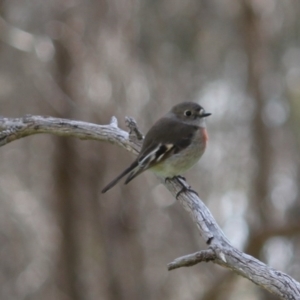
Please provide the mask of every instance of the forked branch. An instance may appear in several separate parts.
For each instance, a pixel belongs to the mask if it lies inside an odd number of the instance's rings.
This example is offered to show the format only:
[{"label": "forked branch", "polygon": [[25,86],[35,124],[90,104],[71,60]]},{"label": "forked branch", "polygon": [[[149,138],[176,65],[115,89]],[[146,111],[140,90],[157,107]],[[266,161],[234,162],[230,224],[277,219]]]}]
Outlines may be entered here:
[{"label": "forked branch", "polygon": [[[202,237],[206,242],[209,248],[193,254],[178,258],[168,265],[168,269],[171,270],[185,266],[191,266],[198,263],[210,261],[227,268],[248,279],[284,299],[300,299],[300,284],[290,276],[284,273],[269,267],[260,261],[240,251],[232,246],[218,225],[208,209],[197,195],[188,191],[180,194],[178,198],[179,202],[182,206],[188,212],[195,223]],[[78,121],[39,116],[28,116],[21,118],[13,119],[0,117],[0,146],[3,146],[15,140],[31,135],[43,133],[53,134],[61,136],[75,137],[87,140],[95,140],[113,143],[118,145],[131,152],[138,155],[141,145],[142,135],[138,129],[134,120],[131,117],[126,119],[130,132],[129,134],[118,127],[117,120],[113,117],[110,124],[106,125],[99,125]],[[160,177],[161,181],[175,197],[182,187],[176,180],[170,180],[166,181]]]}]

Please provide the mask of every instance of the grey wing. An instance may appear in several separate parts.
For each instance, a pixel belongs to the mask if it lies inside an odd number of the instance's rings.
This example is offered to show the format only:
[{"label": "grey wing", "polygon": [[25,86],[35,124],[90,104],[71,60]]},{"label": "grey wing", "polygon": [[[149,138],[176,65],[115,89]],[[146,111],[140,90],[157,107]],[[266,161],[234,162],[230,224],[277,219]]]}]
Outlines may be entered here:
[{"label": "grey wing", "polygon": [[192,139],[198,128],[197,126],[193,126],[187,125],[183,126],[179,122],[170,120],[166,123],[159,120],[150,130],[146,135],[141,151],[137,159],[116,178],[103,189],[102,192],[103,193],[112,188],[121,178],[129,173],[128,177],[126,179],[125,184],[129,183],[133,179],[140,174],[175,153],[177,153],[186,148],[191,144]]},{"label": "grey wing", "polygon": [[152,127],[146,135],[141,151],[136,161],[137,165],[130,173],[125,182],[125,185],[141,173],[146,170],[154,166],[160,162],[166,159],[173,154],[181,151],[188,147],[191,143],[194,136],[199,128],[195,126],[184,124],[184,126],[176,120],[168,120],[168,122],[165,122],[161,119]]},{"label": "grey wing", "polygon": [[168,120],[168,122],[164,122],[163,120],[159,120],[150,130],[146,135],[140,154],[137,160],[139,164],[143,165],[144,168],[147,169],[155,165],[161,161],[167,158],[171,155],[179,152],[183,150],[188,147],[191,143],[194,136],[199,128],[195,126],[180,123],[175,120]]},{"label": "grey wing", "polygon": [[[191,143],[194,136],[200,127],[181,123],[176,120],[171,120],[171,119],[166,122],[161,118],[149,131],[146,135],[140,154],[141,157],[145,156],[145,153],[150,152],[149,149],[159,148],[158,146],[166,145],[166,152],[170,151],[172,148],[176,153],[188,147]],[[164,148],[160,148],[160,152],[163,152]],[[155,136],[155,141],[153,140]]]},{"label": "grey wing", "polygon": [[129,182],[141,173],[146,170],[150,168],[156,164],[164,157],[168,154],[171,154],[174,147],[172,144],[167,144],[167,145],[154,143],[142,153],[139,156],[136,161],[137,162],[137,166],[131,171],[125,182],[125,184],[129,183]]}]

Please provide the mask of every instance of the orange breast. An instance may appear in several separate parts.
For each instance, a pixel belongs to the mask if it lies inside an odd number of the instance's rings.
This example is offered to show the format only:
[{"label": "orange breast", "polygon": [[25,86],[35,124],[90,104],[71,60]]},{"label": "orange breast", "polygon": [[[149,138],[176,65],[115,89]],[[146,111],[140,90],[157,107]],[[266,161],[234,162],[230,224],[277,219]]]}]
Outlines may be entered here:
[{"label": "orange breast", "polygon": [[208,140],[208,134],[206,128],[201,128],[202,137],[205,145],[207,144]]}]

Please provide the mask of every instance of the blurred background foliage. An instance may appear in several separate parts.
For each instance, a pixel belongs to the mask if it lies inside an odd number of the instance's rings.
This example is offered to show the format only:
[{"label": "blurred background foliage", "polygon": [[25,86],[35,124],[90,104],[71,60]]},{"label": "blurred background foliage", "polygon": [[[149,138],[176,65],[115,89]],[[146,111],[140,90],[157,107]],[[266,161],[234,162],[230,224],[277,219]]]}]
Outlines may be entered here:
[{"label": "blurred background foliage", "polygon": [[[0,114],[7,117],[19,117],[27,114],[48,115],[106,124],[114,114],[125,129],[124,116],[129,115],[135,117],[143,133],[173,105],[182,101],[197,101],[213,114],[208,120],[210,142],[206,153],[198,165],[186,175],[189,182],[208,206],[228,237],[236,247],[283,271],[300,281],[300,204],[299,199],[300,99],[300,2],[291,0],[87,0],[0,0]],[[166,266],[173,258],[207,248],[189,217],[150,172],[143,174],[127,186],[120,184],[103,196],[101,188],[127,166],[133,156],[110,144],[41,135],[26,138],[3,147],[0,152],[0,299],[50,300],[139,299],[151,300],[278,299],[243,278],[212,264],[201,264],[194,267],[168,272]]]}]

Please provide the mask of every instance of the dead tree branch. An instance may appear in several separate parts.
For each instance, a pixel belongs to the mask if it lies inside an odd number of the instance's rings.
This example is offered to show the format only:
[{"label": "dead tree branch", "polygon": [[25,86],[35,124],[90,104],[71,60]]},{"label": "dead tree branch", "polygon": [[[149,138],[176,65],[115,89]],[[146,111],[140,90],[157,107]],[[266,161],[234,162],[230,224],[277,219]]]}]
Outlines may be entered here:
[{"label": "dead tree branch", "polygon": [[[196,224],[201,236],[206,242],[209,248],[196,253],[178,258],[168,265],[168,269],[171,270],[185,266],[191,266],[201,262],[206,262],[210,261],[227,268],[231,270],[284,299],[300,299],[300,284],[288,275],[269,267],[260,261],[240,251],[232,246],[201,199],[193,193],[188,191],[180,194],[178,199],[183,208],[188,212]],[[45,133],[78,138],[88,140],[95,140],[109,142],[120,146],[131,152],[136,154],[140,151],[142,135],[138,129],[134,120],[127,117],[127,123],[130,130],[129,134],[118,127],[117,119],[113,117],[110,124],[106,125],[99,125],[78,121],[48,117],[36,116],[26,116],[22,118],[13,119],[0,117],[0,147],[18,139],[31,135]],[[161,181],[175,197],[182,187],[177,181],[170,180],[166,182],[161,177]]]}]

